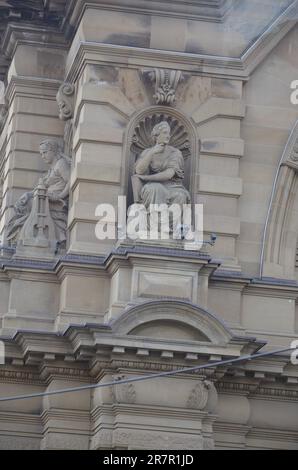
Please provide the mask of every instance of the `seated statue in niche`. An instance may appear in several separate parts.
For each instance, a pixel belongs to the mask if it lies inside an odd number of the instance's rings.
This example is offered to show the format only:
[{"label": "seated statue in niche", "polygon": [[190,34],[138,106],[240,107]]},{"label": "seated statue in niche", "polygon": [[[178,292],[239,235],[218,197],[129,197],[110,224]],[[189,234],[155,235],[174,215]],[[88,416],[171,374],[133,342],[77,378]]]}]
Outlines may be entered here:
[{"label": "seated statue in niche", "polygon": [[[61,245],[66,242],[66,235],[68,208],[68,203],[70,179],[70,160],[67,156],[63,154],[62,149],[58,141],[54,139],[46,139],[40,145],[40,153],[43,160],[50,165],[50,169],[44,177],[40,179],[38,186],[42,185],[45,188],[50,210],[50,215],[53,221],[55,229],[55,237],[58,244]],[[14,207],[14,214],[8,224],[6,232],[6,238],[8,242],[13,245],[17,243],[21,231],[31,213],[33,200],[36,188],[34,190],[23,194],[16,203]]]},{"label": "seated statue in niche", "polygon": [[180,150],[170,145],[171,129],[167,121],[163,121],[153,127],[152,136],[156,143],[153,147],[144,150],[136,161],[135,168],[135,173],[132,177],[132,183],[134,195],[134,200],[144,205],[148,214],[150,209],[150,204],[165,204],[169,206],[173,204],[178,204],[182,209],[184,204],[189,204],[191,201],[190,194],[183,184],[184,174],[184,159]]}]

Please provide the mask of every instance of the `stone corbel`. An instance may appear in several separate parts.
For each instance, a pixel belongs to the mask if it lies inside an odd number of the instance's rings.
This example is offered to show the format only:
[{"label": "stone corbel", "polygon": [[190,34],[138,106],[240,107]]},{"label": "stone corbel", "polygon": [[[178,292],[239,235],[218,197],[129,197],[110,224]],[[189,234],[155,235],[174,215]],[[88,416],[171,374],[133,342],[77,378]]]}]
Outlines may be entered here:
[{"label": "stone corbel", "polygon": [[143,73],[144,76],[148,76],[154,86],[155,92],[153,97],[157,105],[166,105],[171,106],[175,104],[176,100],[176,91],[180,81],[184,78],[181,71],[164,69],[158,69],[156,68],[151,70],[144,70]]}]

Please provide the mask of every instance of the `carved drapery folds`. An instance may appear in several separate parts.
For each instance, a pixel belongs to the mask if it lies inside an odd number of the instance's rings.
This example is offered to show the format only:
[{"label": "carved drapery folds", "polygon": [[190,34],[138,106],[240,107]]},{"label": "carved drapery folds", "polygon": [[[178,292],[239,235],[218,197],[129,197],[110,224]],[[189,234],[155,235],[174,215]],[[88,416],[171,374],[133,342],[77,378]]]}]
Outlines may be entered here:
[{"label": "carved drapery folds", "polygon": [[[156,143],[156,138],[153,134],[153,130],[157,128],[160,123],[167,123],[169,127],[170,133],[168,145],[173,149],[183,156],[182,171],[184,172],[183,185],[188,191],[190,184],[190,168],[191,146],[190,137],[188,131],[183,123],[176,117],[166,112],[153,112],[146,115],[138,121],[137,125],[134,127],[131,139],[130,152],[130,159],[129,172],[130,176],[135,175],[136,163],[145,152],[153,148]],[[138,186],[141,187],[133,192],[133,187],[129,200],[140,201],[140,197],[138,197],[139,189],[142,188],[144,182],[139,182]]]},{"label": "carved drapery folds", "polygon": [[[137,124],[133,132],[130,152],[132,154],[130,167],[132,198],[135,203],[141,203],[144,208],[144,215],[147,219],[148,228],[152,228],[153,219],[148,214],[152,214],[153,206],[162,204],[170,206],[179,205],[182,212],[185,204],[190,204],[191,200],[189,189],[189,158],[191,154],[190,138],[184,124],[178,119],[169,113],[154,113],[145,115]],[[181,225],[181,215],[170,219],[169,233],[173,234]],[[155,218],[156,230],[160,231],[157,213]],[[188,175],[185,179],[185,169]]]},{"label": "carved drapery folds", "polygon": [[178,86],[180,82],[183,78],[182,72],[177,70],[161,69],[156,68],[151,70],[146,70],[142,73],[149,78],[153,84],[155,91],[153,97],[157,105],[166,105],[170,106],[175,104],[176,100],[176,91]]},{"label": "carved drapery folds", "polygon": [[59,111],[59,118],[65,122],[64,143],[52,138],[44,140],[40,145],[40,152],[43,159],[50,167],[46,175],[40,179],[36,187],[31,191],[24,193],[16,202],[13,208],[13,214],[6,227],[5,241],[9,244],[16,247],[16,254],[22,256],[44,257],[53,256],[65,247],[67,236],[66,232],[67,226],[69,189],[72,148],[74,100],[75,86],[69,83],[63,83],[60,87],[57,94],[57,100]]},{"label": "carved drapery folds", "polygon": [[40,179],[38,184],[35,189],[22,195],[16,203],[14,207],[14,213],[6,228],[6,240],[12,245],[17,245],[17,253],[25,255],[27,250],[32,257],[32,250],[37,249],[37,254],[41,254],[46,253],[55,254],[59,247],[64,247],[66,240],[66,233],[68,209],[69,184],[70,176],[70,159],[63,154],[60,143],[54,139],[47,139],[40,144],[40,152],[43,159],[46,163],[50,165],[50,169],[44,177]]}]

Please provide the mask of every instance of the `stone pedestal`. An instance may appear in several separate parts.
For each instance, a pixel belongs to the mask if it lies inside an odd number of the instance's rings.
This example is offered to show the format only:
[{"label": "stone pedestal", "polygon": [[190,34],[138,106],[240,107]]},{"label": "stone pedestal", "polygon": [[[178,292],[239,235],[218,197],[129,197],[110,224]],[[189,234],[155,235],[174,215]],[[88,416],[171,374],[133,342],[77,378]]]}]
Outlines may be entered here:
[{"label": "stone pedestal", "polygon": [[210,256],[205,252],[185,250],[183,241],[170,240],[162,242],[140,241],[122,241],[118,243],[116,249],[111,253],[106,262],[106,267],[111,277],[111,284],[110,305],[107,319],[117,317],[126,307],[154,299],[174,298],[184,300],[198,304],[203,307],[207,307],[208,289],[208,280],[210,276],[218,267],[218,263],[212,260]]}]

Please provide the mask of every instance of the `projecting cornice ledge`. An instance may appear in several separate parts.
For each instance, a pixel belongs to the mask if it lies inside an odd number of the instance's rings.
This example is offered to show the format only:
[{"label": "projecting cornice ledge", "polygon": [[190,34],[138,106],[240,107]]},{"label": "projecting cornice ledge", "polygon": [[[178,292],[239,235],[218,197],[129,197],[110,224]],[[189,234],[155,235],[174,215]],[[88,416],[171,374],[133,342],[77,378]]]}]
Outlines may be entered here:
[{"label": "projecting cornice ledge", "polygon": [[[36,332],[27,330],[19,331],[11,338],[0,338],[6,345],[6,365],[0,369],[0,375],[9,381],[29,382],[36,381],[42,383],[52,377],[76,377],[80,380],[89,382],[99,377],[103,369],[116,370],[120,368],[133,369],[135,376],[137,369],[155,372],[183,368],[206,363],[210,360],[232,359],[248,353],[256,353],[264,343],[249,337],[234,337],[218,319],[202,309],[183,302],[165,301],[159,303],[159,312],[156,305],[150,304],[139,306],[141,318],[137,318],[135,308],[123,313],[123,317],[110,325],[70,325],[64,333]],[[289,355],[279,355],[270,357],[212,369],[209,374],[215,381],[222,380],[221,388],[228,391],[241,391],[240,380],[249,387],[244,393],[273,395],[279,398],[298,398],[297,384],[298,380],[295,366],[289,365]],[[157,321],[156,327],[160,328],[160,321],[167,316],[166,308],[183,308],[187,319],[182,318],[177,322],[176,332],[181,331],[184,335],[194,329],[207,331],[211,328],[216,334],[220,333],[222,340],[219,344],[215,341],[193,340],[157,337],[152,328]],[[172,335],[175,328],[174,323],[168,322],[167,327]],[[152,319],[152,311],[156,311],[156,317]],[[142,336],[148,326],[146,337]],[[286,390],[282,384],[287,384]],[[261,385],[263,390],[258,392]],[[150,315],[146,315],[150,310]]]},{"label": "projecting cornice ledge", "polygon": [[68,36],[69,30],[67,24],[63,22],[67,17],[66,10],[70,0],[33,0],[29,1],[17,0],[0,0],[0,79],[4,79],[12,57],[16,47],[20,42],[45,46],[49,47],[53,44],[64,47],[66,42],[64,38]]},{"label": "projecting cornice ledge", "polygon": [[[51,47],[68,49],[71,41],[87,8],[115,11],[130,13],[137,13],[155,16],[163,15],[168,17],[175,16],[180,19],[189,15],[198,21],[226,21],[233,10],[234,0],[211,0],[207,1],[187,0],[129,0],[125,2],[121,0],[94,0],[87,3],[86,0],[63,0],[46,2],[49,6],[49,12],[42,9],[37,10],[32,7],[25,6],[26,2],[19,2],[19,9],[8,5],[16,2],[0,1],[0,39],[1,43],[0,60],[0,79],[4,78],[15,50],[18,44],[29,44],[38,47]],[[109,43],[109,39],[102,42],[88,41],[81,38],[76,48],[71,51],[67,67],[67,74],[70,78],[75,75],[80,66],[82,60],[88,60],[88,55],[96,55],[96,59],[128,64],[132,67],[146,67],[149,61],[154,60],[157,67],[167,68],[189,71],[193,73],[233,77],[246,80],[256,67],[295,25],[298,17],[298,2],[293,0],[287,8],[280,12],[251,43],[248,43],[246,49],[238,56],[224,56],[202,52],[198,53],[193,53],[185,51],[180,52],[139,47],[114,43]]]},{"label": "projecting cornice ledge", "polygon": [[[222,22],[231,7],[235,2],[235,0],[126,0],[125,2],[122,0],[94,0],[87,3],[90,5],[92,2],[92,8],[98,8],[102,10],[109,10],[122,12],[135,13],[178,18],[182,18],[190,20],[196,20],[216,22]],[[70,20],[71,24],[76,24],[86,3],[86,0],[71,0],[70,5],[68,10],[72,12]]]},{"label": "projecting cornice ledge", "polygon": [[84,64],[92,63],[96,60],[121,65],[128,65],[132,68],[143,68],[153,61],[157,67],[164,68],[175,69],[194,74],[232,78],[243,80],[248,80],[255,69],[296,24],[296,19],[281,21],[282,24],[273,26],[266,31],[258,40],[249,47],[241,57],[227,57],[204,54],[198,54],[182,52],[135,47],[87,41],[80,41],[76,50],[73,50],[66,67],[66,76],[69,81],[75,80],[78,72]]}]

